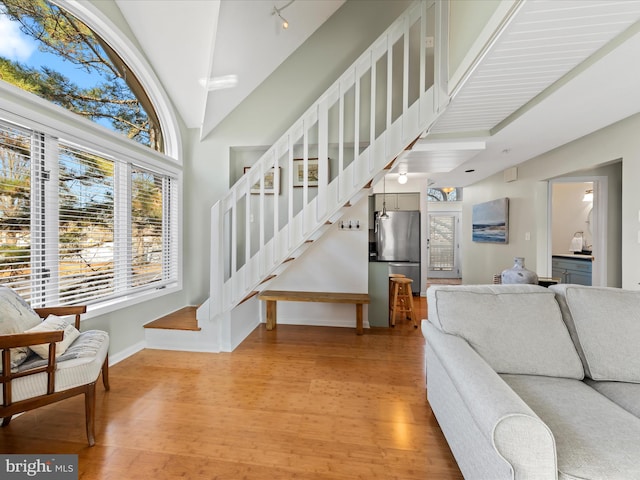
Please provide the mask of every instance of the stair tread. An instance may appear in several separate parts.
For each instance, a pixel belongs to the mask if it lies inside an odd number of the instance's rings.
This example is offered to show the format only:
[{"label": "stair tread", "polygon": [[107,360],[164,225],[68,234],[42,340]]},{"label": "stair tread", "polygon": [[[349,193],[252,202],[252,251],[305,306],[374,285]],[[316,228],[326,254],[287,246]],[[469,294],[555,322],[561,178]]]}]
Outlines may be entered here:
[{"label": "stair tread", "polygon": [[144,328],[177,330],[196,331],[200,331],[201,329],[198,325],[196,314],[197,307],[193,306],[189,306],[178,310],[144,325]]}]

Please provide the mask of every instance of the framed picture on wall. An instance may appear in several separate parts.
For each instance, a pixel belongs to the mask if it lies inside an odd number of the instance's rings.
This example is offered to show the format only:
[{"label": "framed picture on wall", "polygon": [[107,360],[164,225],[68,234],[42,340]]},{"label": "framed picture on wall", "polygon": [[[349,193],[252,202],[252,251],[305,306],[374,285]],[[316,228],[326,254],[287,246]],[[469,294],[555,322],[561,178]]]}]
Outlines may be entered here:
[{"label": "framed picture on wall", "polygon": [[509,198],[500,199],[473,205],[472,216],[472,239],[475,242],[492,243],[500,243],[504,244],[508,243],[509,209]]},{"label": "framed picture on wall", "polygon": [[[273,166],[265,173],[264,180],[264,193],[268,195],[280,194],[280,167],[276,170]],[[251,194],[260,194],[260,182],[256,182],[251,188]],[[245,174],[249,171],[251,167],[244,167],[244,172]]]},{"label": "framed picture on wall", "polygon": [[[304,187],[304,159],[293,159],[293,187]],[[318,186],[318,180],[319,176],[318,167],[318,158],[308,158],[308,173],[307,177],[308,181],[308,186],[311,187]]]}]

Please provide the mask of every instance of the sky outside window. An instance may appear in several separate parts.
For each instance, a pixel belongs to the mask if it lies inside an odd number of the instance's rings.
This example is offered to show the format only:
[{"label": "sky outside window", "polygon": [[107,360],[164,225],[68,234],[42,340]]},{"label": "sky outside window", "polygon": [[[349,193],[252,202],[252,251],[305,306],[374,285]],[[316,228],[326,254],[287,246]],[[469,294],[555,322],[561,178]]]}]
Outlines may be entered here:
[{"label": "sky outside window", "polygon": [[0,79],[8,82],[48,100],[119,133],[157,150],[162,150],[162,137],[154,111],[150,118],[148,113],[153,107],[135,77],[123,79],[118,68],[112,61],[118,60],[118,67],[123,63],[116,53],[111,51],[86,25],[62,9],[47,2],[16,0],[0,0]]}]

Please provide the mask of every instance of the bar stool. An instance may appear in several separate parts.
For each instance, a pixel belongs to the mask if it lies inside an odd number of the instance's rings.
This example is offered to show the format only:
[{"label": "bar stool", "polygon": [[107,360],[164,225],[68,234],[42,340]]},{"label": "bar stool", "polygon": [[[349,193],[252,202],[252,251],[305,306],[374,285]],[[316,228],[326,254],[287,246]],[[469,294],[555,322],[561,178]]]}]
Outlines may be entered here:
[{"label": "bar stool", "polygon": [[391,280],[394,278],[403,278],[407,277],[403,274],[395,273],[390,273],[389,276],[389,287],[388,304],[389,310],[388,315],[389,325],[391,325],[391,315],[393,307],[393,289],[394,285]]},{"label": "bar stool", "polygon": [[411,286],[412,282],[412,279],[406,278],[391,278],[391,282],[393,286],[393,307],[391,315],[391,326],[395,328],[395,317],[397,312],[405,313],[407,319],[411,318],[414,328],[418,327],[413,306],[413,298]]}]

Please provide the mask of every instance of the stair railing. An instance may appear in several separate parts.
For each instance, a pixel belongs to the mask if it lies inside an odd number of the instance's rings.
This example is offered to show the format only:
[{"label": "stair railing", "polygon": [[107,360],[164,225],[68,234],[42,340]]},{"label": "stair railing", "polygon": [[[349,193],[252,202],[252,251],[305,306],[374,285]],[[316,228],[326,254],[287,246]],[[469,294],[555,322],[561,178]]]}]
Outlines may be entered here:
[{"label": "stair railing", "polygon": [[267,151],[212,209],[210,319],[228,311],[253,292],[322,229],[342,208],[431,124],[438,108],[438,91],[442,91],[437,70],[438,44],[443,37],[437,17],[441,15],[440,4],[432,0],[418,0],[412,4],[304,114]]}]

